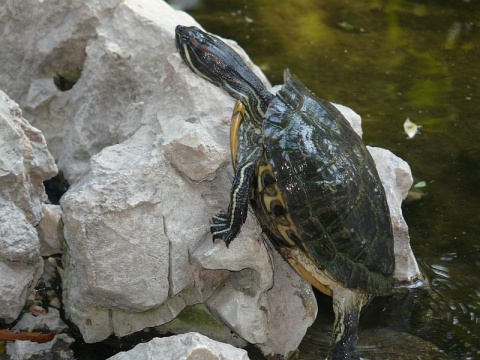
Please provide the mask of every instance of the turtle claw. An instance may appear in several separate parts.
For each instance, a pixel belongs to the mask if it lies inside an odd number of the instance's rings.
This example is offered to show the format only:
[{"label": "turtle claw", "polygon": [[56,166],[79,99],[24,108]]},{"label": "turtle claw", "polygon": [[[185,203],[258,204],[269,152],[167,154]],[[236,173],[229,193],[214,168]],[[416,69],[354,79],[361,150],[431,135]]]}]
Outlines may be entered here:
[{"label": "turtle claw", "polygon": [[215,225],[226,224],[227,220],[227,214],[223,212],[220,213],[212,217],[212,221],[213,223],[212,227]]},{"label": "turtle claw", "polygon": [[229,226],[231,225],[228,220],[228,215],[223,212],[212,217],[212,223],[210,226],[210,230],[213,236],[213,242],[217,239],[222,239],[225,243],[227,248],[231,242],[236,236],[240,230],[234,227],[232,228]]}]

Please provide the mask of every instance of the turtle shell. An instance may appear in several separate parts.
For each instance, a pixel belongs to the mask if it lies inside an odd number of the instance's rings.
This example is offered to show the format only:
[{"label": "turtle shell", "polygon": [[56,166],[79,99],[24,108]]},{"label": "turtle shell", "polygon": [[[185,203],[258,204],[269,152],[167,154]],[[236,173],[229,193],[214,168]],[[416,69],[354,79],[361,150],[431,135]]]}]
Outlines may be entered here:
[{"label": "turtle shell", "polygon": [[[279,251],[284,255],[288,249],[300,250],[313,264],[343,286],[372,294],[386,294],[391,291],[394,266],[393,237],[388,206],[383,188],[373,160],[361,139],[337,109],[329,103],[318,98],[287,70],[285,84],[271,103],[265,115],[264,128],[264,153],[257,169],[255,184],[251,188],[250,201],[262,228]],[[296,262],[305,262],[297,257]]]}]

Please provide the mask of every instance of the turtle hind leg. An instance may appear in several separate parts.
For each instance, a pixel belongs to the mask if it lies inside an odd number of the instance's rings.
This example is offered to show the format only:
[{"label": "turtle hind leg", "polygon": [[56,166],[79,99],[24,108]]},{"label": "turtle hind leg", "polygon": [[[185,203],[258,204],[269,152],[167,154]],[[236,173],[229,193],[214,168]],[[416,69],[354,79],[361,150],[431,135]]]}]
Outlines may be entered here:
[{"label": "turtle hind leg", "polygon": [[360,359],[357,348],[357,333],[360,314],[363,307],[373,296],[339,286],[333,290],[333,307],[335,315],[335,320],[332,337],[332,344],[327,359],[336,360],[355,360]]}]

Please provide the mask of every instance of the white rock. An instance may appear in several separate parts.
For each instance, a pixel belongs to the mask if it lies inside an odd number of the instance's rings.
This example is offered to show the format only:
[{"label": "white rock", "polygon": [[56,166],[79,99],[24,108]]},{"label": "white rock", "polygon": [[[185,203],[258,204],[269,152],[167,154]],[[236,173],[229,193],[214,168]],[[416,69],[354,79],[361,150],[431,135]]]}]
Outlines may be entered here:
[{"label": "white rock", "polygon": [[22,116],[22,112],[17,104],[0,90],[0,150],[3,154],[0,158],[0,184],[2,188],[1,196],[5,199],[11,201],[25,213],[25,219],[35,227],[42,217],[41,208],[43,202],[46,198],[42,182],[57,174],[57,168],[46,146],[45,140],[40,130],[33,127]]},{"label": "white rock", "polygon": [[[267,306],[265,292],[271,287],[272,271],[265,249],[253,255],[245,251],[232,265],[219,256],[217,273],[205,272],[192,254],[201,243],[212,243],[207,224],[213,214],[227,205],[232,170],[218,172],[229,162],[228,137],[233,100],[220,90],[193,75],[175,52],[173,37],[174,26],[178,23],[194,24],[185,14],[168,10],[163,4],[143,3],[150,10],[138,9],[139,2],[127,1],[114,11],[124,26],[127,18],[130,26],[145,34],[136,36],[134,42],[124,30],[106,28],[120,26],[115,22],[102,24],[102,39],[89,44],[82,77],[71,91],[81,104],[122,103],[126,110],[113,137],[125,142],[105,149],[91,159],[90,168],[62,199],[65,227],[65,236],[69,251],[65,256],[64,299],[67,313],[80,329],[87,342],[103,340],[113,332],[120,336],[171,321],[186,306],[207,301],[221,282],[229,275],[225,268],[240,272],[252,283],[249,266],[260,272],[251,285],[259,288],[247,306],[242,306],[234,313],[224,314],[228,326],[237,328],[238,320],[250,315],[251,323],[243,324],[240,333],[256,342],[266,342]],[[138,62],[135,66],[137,93],[146,95],[126,100],[107,84],[123,84],[128,73],[111,73],[134,54]],[[108,127],[116,107],[103,109],[94,106],[87,114],[95,113],[99,128]],[[99,57],[110,63],[109,72],[97,70]],[[252,217],[242,233],[247,234],[249,227],[259,233]],[[82,81],[96,82],[93,88],[100,89],[92,94],[91,89],[83,86]],[[78,141],[86,132],[81,126],[74,138]],[[164,15],[153,18],[157,5]],[[148,44],[149,54],[143,54],[144,44]],[[247,262],[239,267],[240,259],[246,258]],[[259,321],[251,314],[258,314],[263,320]],[[154,46],[161,43],[168,44],[163,48]],[[74,122],[83,126],[81,117]],[[237,241],[241,248],[243,234]],[[235,277],[242,284],[242,276]],[[174,54],[165,56],[167,50]],[[99,100],[108,95],[109,100]],[[229,306],[223,301],[222,308]]]},{"label": "white rock", "polygon": [[40,259],[37,263],[29,264],[18,262],[0,261],[0,290],[0,319],[4,319],[7,324],[13,321],[17,318],[25,304],[28,295],[31,290],[31,286],[34,280],[42,270],[43,263]]},{"label": "white rock", "polygon": [[62,253],[63,229],[63,225],[61,221],[61,208],[59,205],[43,204],[42,211],[43,217],[37,227],[37,231],[40,242],[40,250],[41,256],[48,256]]},{"label": "white rock", "polygon": [[[299,346],[306,332],[308,327],[312,325],[316,318],[318,309],[312,286],[305,282],[286,262],[274,249],[272,245],[268,242],[268,247],[274,268],[274,279],[273,288],[267,292],[267,300],[270,305],[269,310],[270,314],[267,329],[267,341],[259,347],[268,358],[275,358],[277,354],[282,354],[287,360]],[[289,329],[297,329],[294,331],[289,331]],[[301,318],[297,314],[302,314]],[[291,286],[284,286],[288,284]]]},{"label": "white rock", "polygon": [[221,343],[210,339],[198,333],[189,333],[163,338],[155,338],[147,343],[140,344],[129,351],[119,353],[109,358],[109,360],[135,360],[139,359],[166,360],[198,360],[202,359],[215,360],[248,360],[249,358],[246,351],[242,349],[238,349],[228,344]]},{"label": "white rock", "polygon": [[49,308],[47,313],[38,315],[33,315],[29,313],[25,313],[15,326],[12,328],[17,331],[27,331],[40,330],[47,329],[53,332],[60,332],[67,329],[68,327],[62,320],[60,317],[60,314],[58,310],[53,308]]},{"label": "white rock", "polygon": [[52,158],[48,152],[43,136],[39,130],[31,126],[22,116],[22,112],[17,104],[4,93],[0,91],[0,244],[0,309],[0,318],[8,323],[16,319],[24,305],[29,292],[40,275],[43,268],[43,262],[40,256],[40,245],[35,227],[42,217],[41,208],[46,196],[44,191],[43,182],[56,174],[57,169]]},{"label": "white rock", "polygon": [[[212,180],[216,172],[220,167],[228,164],[230,156],[226,150],[218,146],[205,129],[204,129],[177,118],[178,123],[184,125],[179,127],[177,135],[178,137],[169,141],[164,143],[165,157],[177,170],[192,180],[197,181]],[[173,133],[168,133],[170,139]],[[184,159],[189,159],[188,163]]]},{"label": "white rock", "polygon": [[44,343],[37,343],[29,341],[20,341],[8,342],[6,348],[8,354],[12,360],[46,359],[50,359],[67,360],[74,359],[74,354],[68,347],[75,341],[66,334],[60,334],[55,336],[52,341]]},{"label": "white rock", "polygon": [[239,236],[227,248],[224,242],[219,241],[214,243],[211,241],[202,242],[197,248],[193,254],[193,256],[203,268],[210,269],[227,269],[238,272],[245,269],[250,269],[254,271],[257,279],[254,283],[248,283],[244,286],[256,287],[248,290],[251,292],[264,292],[273,286],[273,269],[270,257],[271,255],[264,245],[261,235],[261,230],[257,224],[255,219],[253,213],[249,212],[246,222]]},{"label": "white rock", "polygon": [[363,136],[362,124],[361,121],[362,121],[360,115],[350,108],[340,104],[332,103],[342,114],[348,121],[356,133],[361,137]]},{"label": "white rock", "polygon": [[[51,151],[70,183],[75,182],[87,167],[90,157],[105,147],[123,141],[126,129],[130,134],[142,125],[140,117],[135,118],[127,117],[133,105],[157,96],[164,66],[167,56],[176,50],[173,39],[174,29],[177,24],[195,24],[187,13],[174,11],[163,1],[121,0],[95,1],[74,0],[59,6],[57,2],[50,0],[43,1],[40,5],[34,0],[20,2],[9,0],[0,9],[0,15],[5,31],[2,35],[2,51],[0,55],[0,87],[9,93],[25,110],[27,115],[45,134]],[[61,92],[54,84],[54,76],[80,77],[71,90]]]},{"label": "white rock", "polygon": [[[143,127],[134,136],[121,145],[109,147],[92,159],[92,172],[86,175],[85,180],[73,186],[64,196],[61,203],[64,211],[65,237],[69,247],[69,265],[65,270],[66,283],[65,290],[68,301],[86,301],[97,308],[103,307],[115,307],[130,311],[145,311],[161,304],[167,299],[169,288],[168,270],[169,266],[169,245],[162,218],[162,193],[167,190],[162,183],[170,181],[164,177],[165,165],[159,163],[156,153],[160,151],[157,138],[147,127]],[[82,296],[72,299],[69,295],[69,290],[81,292]],[[68,282],[76,278],[76,288],[71,288]]]},{"label": "white rock", "polygon": [[206,304],[210,311],[225,322],[234,332],[250,343],[265,343],[267,339],[267,325],[269,321],[267,292],[273,285],[273,268],[270,261],[270,255],[262,243],[260,230],[253,220],[254,217],[252,213],[243,228],[240,236],[231,243],[228,249],[223,242],[214,244],[210,241],[202,243],[196,250],[193,256],[205,269],[219,269],[226,268],[236,272],[229,277],[228,281],[222,286],[207,300]]},{"label": "white rock", "polygon": [[397,286],[406,285],[410,285],[418,279],[422,278],[422,275],[410,246],[410,239],[408,231],[408,226],[403,216],[401,205],[413,183],[413,179],[409,165],[406,162],[389,151],[381,148],[367,147],[371,154],[375,162],[387,196],[387,201],[389,206],[395,243],[394,242],[395,264],[394,280]]},{"label": "white rock", "polygon": [[34,227],[27,219],[24,212],[13,202],[0,197],[0,259],[11,261],[34,262],[38,261],[40,255],[39,250],[40,246],[38,237]]}]

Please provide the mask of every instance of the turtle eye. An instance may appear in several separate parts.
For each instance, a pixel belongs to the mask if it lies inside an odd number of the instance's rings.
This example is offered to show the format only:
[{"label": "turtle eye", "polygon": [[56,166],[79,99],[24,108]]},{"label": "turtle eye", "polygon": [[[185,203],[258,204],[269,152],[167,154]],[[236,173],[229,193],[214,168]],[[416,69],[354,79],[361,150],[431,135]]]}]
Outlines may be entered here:
[{"label": "turtle eye", "polygon": [[189,38],[186,34],[177,32],[176,34],[176,38],[177,46],[178,47],[181,45],[187,44],[189,42]]}]

